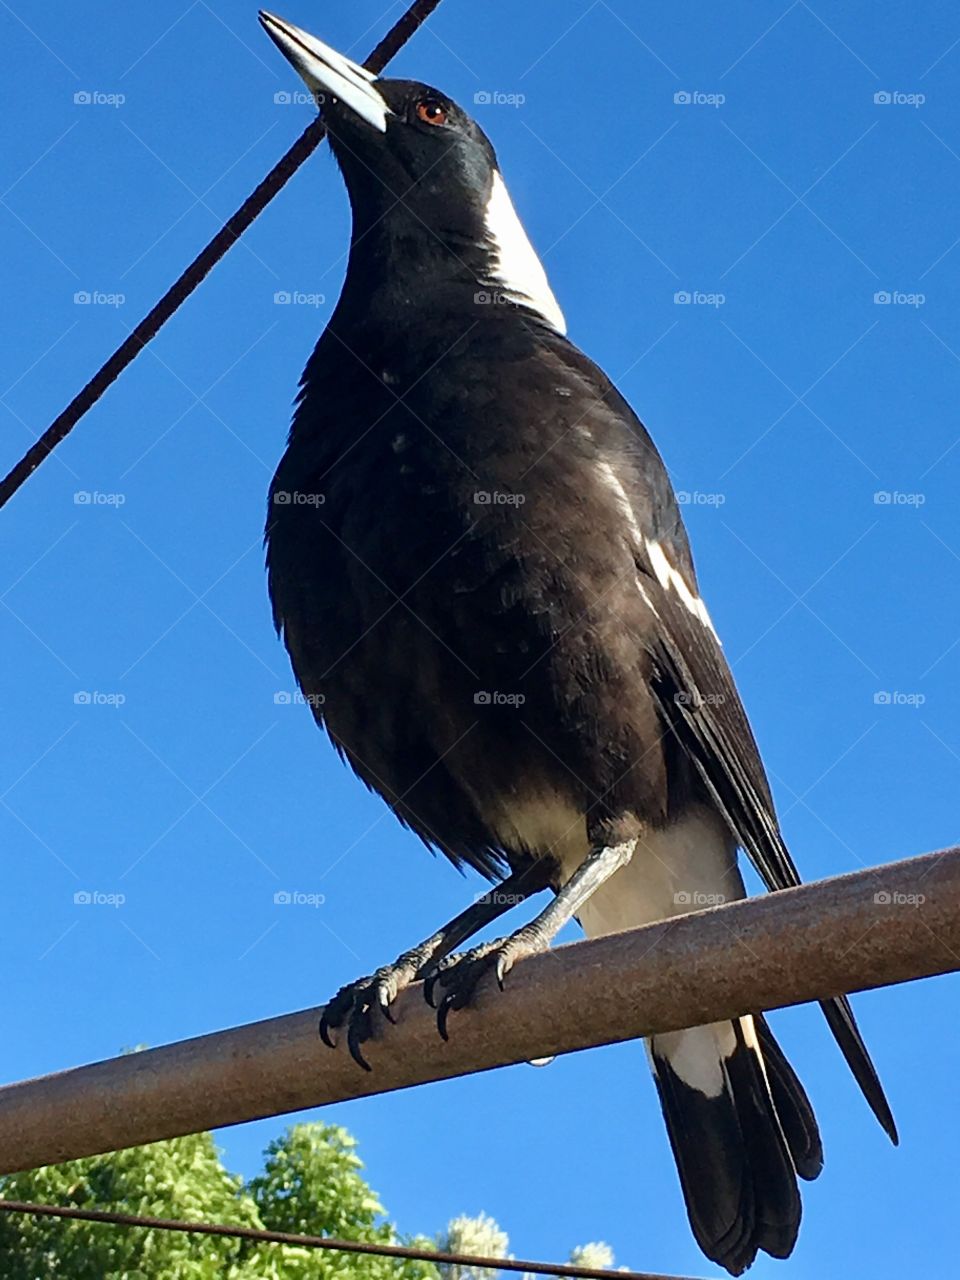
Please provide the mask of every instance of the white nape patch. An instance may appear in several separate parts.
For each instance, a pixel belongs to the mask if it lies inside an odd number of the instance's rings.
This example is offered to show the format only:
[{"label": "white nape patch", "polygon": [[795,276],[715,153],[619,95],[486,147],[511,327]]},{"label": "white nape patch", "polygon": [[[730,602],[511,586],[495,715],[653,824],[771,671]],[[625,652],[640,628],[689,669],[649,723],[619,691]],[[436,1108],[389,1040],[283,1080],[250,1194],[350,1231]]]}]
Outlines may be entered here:
[{"label": "white nape patch", "polygon": [[653,540],[646,540],[646,549],[658,581],[666,589],[674,589],[684,605],[714,636],[720,642],[706,607],[701,598],[694,595],[682,576],[669,562],[661,544]]},{"label": "white nape patch", "polygon": [[271,14],[263,13],[261,20],[270,35],[293,65],[312,92],[328,93],[354,111],[358,116],[380,132],[386,133],[388,115],[394,114],[373,84],[377,77],[365,68],[349,59],[304,30]]},{"label": "white nape patch", "polygon": [[566,334],[566,321],[548,282],[545,271],[520,221],[499,171],[494,169],[491,188],[484,216],[486,230],[492,244],[493,260],[490,278],[481,283],[501,290],[511,302],[530,307],[559,333]]}]

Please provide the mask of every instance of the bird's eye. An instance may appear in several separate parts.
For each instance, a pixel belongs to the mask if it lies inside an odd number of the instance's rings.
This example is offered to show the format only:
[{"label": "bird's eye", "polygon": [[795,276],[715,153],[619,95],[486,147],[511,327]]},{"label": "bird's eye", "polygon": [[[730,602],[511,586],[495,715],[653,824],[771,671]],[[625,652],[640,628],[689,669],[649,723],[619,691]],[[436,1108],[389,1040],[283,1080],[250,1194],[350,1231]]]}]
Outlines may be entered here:
[{"label": "bird's eye", "polygon": [[437,126],[443,125],[447,122],[448,114],[442,103],[435,99],[424,99],[417,103],[416,112],[418,119],[427,124]]}]

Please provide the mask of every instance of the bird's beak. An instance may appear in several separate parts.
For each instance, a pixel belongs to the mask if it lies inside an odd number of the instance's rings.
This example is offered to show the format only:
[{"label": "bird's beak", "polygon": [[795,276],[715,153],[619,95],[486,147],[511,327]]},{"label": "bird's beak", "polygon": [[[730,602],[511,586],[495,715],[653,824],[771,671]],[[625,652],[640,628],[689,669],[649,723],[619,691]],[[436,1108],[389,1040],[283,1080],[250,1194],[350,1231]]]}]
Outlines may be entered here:
[{"label": "bird's beak", "polygon": [[266,11],[260,11],[259,19],[267,33],[293,65],[312,92],[330,95],[380,132],[386,132],[387,118],[392,112],[374,85],[377,77],[362,66],[345,57],[309,33]]}]

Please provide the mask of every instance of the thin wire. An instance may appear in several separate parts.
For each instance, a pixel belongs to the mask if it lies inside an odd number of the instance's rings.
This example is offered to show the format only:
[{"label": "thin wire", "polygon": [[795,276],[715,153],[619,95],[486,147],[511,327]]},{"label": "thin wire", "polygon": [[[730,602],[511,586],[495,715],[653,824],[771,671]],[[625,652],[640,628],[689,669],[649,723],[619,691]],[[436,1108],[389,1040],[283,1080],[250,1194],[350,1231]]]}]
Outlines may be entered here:
[{"label": "thin wire", "polygon": [[668,1276],[663,1274],[583,1267],[573,1264],[561,1264],[436,1251],[408,1246],[368,1243],[216,1223],[197,1222],[132,1215],[116,1212],[0,1199],[0,1211],[212,1236],[233,1238],[358,1254],[373,1255],[494,1271],[498,1270],[591,1280],[693,1280],[688,1277]]},{"label": "thin wire", "polygon": [[[44,432],[0,483],[0,508],[7,502],[163,326],[322,141],[327,130],[319,116],[307,128],[292,146],[105,363]],[[363,65],[378,74],[438,5],[441,0],[415,0],[373,50]]]}]

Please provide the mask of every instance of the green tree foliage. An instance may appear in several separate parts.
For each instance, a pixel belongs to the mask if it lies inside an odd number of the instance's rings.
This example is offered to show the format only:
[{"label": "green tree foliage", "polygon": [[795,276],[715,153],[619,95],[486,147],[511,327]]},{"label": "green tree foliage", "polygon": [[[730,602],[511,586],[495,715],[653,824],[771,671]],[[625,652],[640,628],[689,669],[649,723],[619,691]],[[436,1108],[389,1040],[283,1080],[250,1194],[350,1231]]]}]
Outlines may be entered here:
[{"label": "green tree foliage", "polygon": [[[260,1225],[255,1203],[243,1188],[242,1181],[223,1169],[211,1135],[206,1133],[0,1178],[0,1194],[5,1198],[88,1208],[110,1208],[133,1214]],[[0,1216],[0,1274],[7,1280],[167,1280],[245,1280],[259,1274],[265,1280],[279,1280],[279,1273],[265,1267],[258,1272],[247,1268],[240,1255],[239,1242],[154,1230],[4,1214]]]},{"label": "green tree foliage", "polygon": [[[400,1243],[400,1237],[385,1218],[379,1199],[361,1176],[362,1163],[355,1152],[356,1141],[341,1127],[306,1124],[292,1128],[267,1147],[264,1170],[247,1185],[265,1227],[274,1230],[388,1244]],[[423,1280],[438,1280],[438,1270],[430,1263],[341,1254],[322,1250],[284,1248],[278,1275],[284,1280]],[[422,1247],[430,1248],[429,1241],[417,1240]]]},{"label": "green tree foliage", "polygon": [[[116,1211],[145,1216],[215,1222],[386,1244],[413,1243],[422,1247],[508,1258],[508,1237],[489,1216],[455,1218],[435,1244],[423,1237],[402,1237],[387,1219],[381,1203],[364,1178],[354,1139],[342,1127],[303,1123],[291,1128],[267,1147],[263,1170],[247,1183],[224,1168],[211,1134],[204,1133],[0,1178],[0,1198]],[[432,1263],[371,1257],[111,1225],[0,1213],[0,1277],[4,1280],[492,1280],[496,1273],[437,1267]],[[572,1257],[594,1266],[612,1262],[612,1255],[604,1245],[588,1245],[574,1251]]]}]

